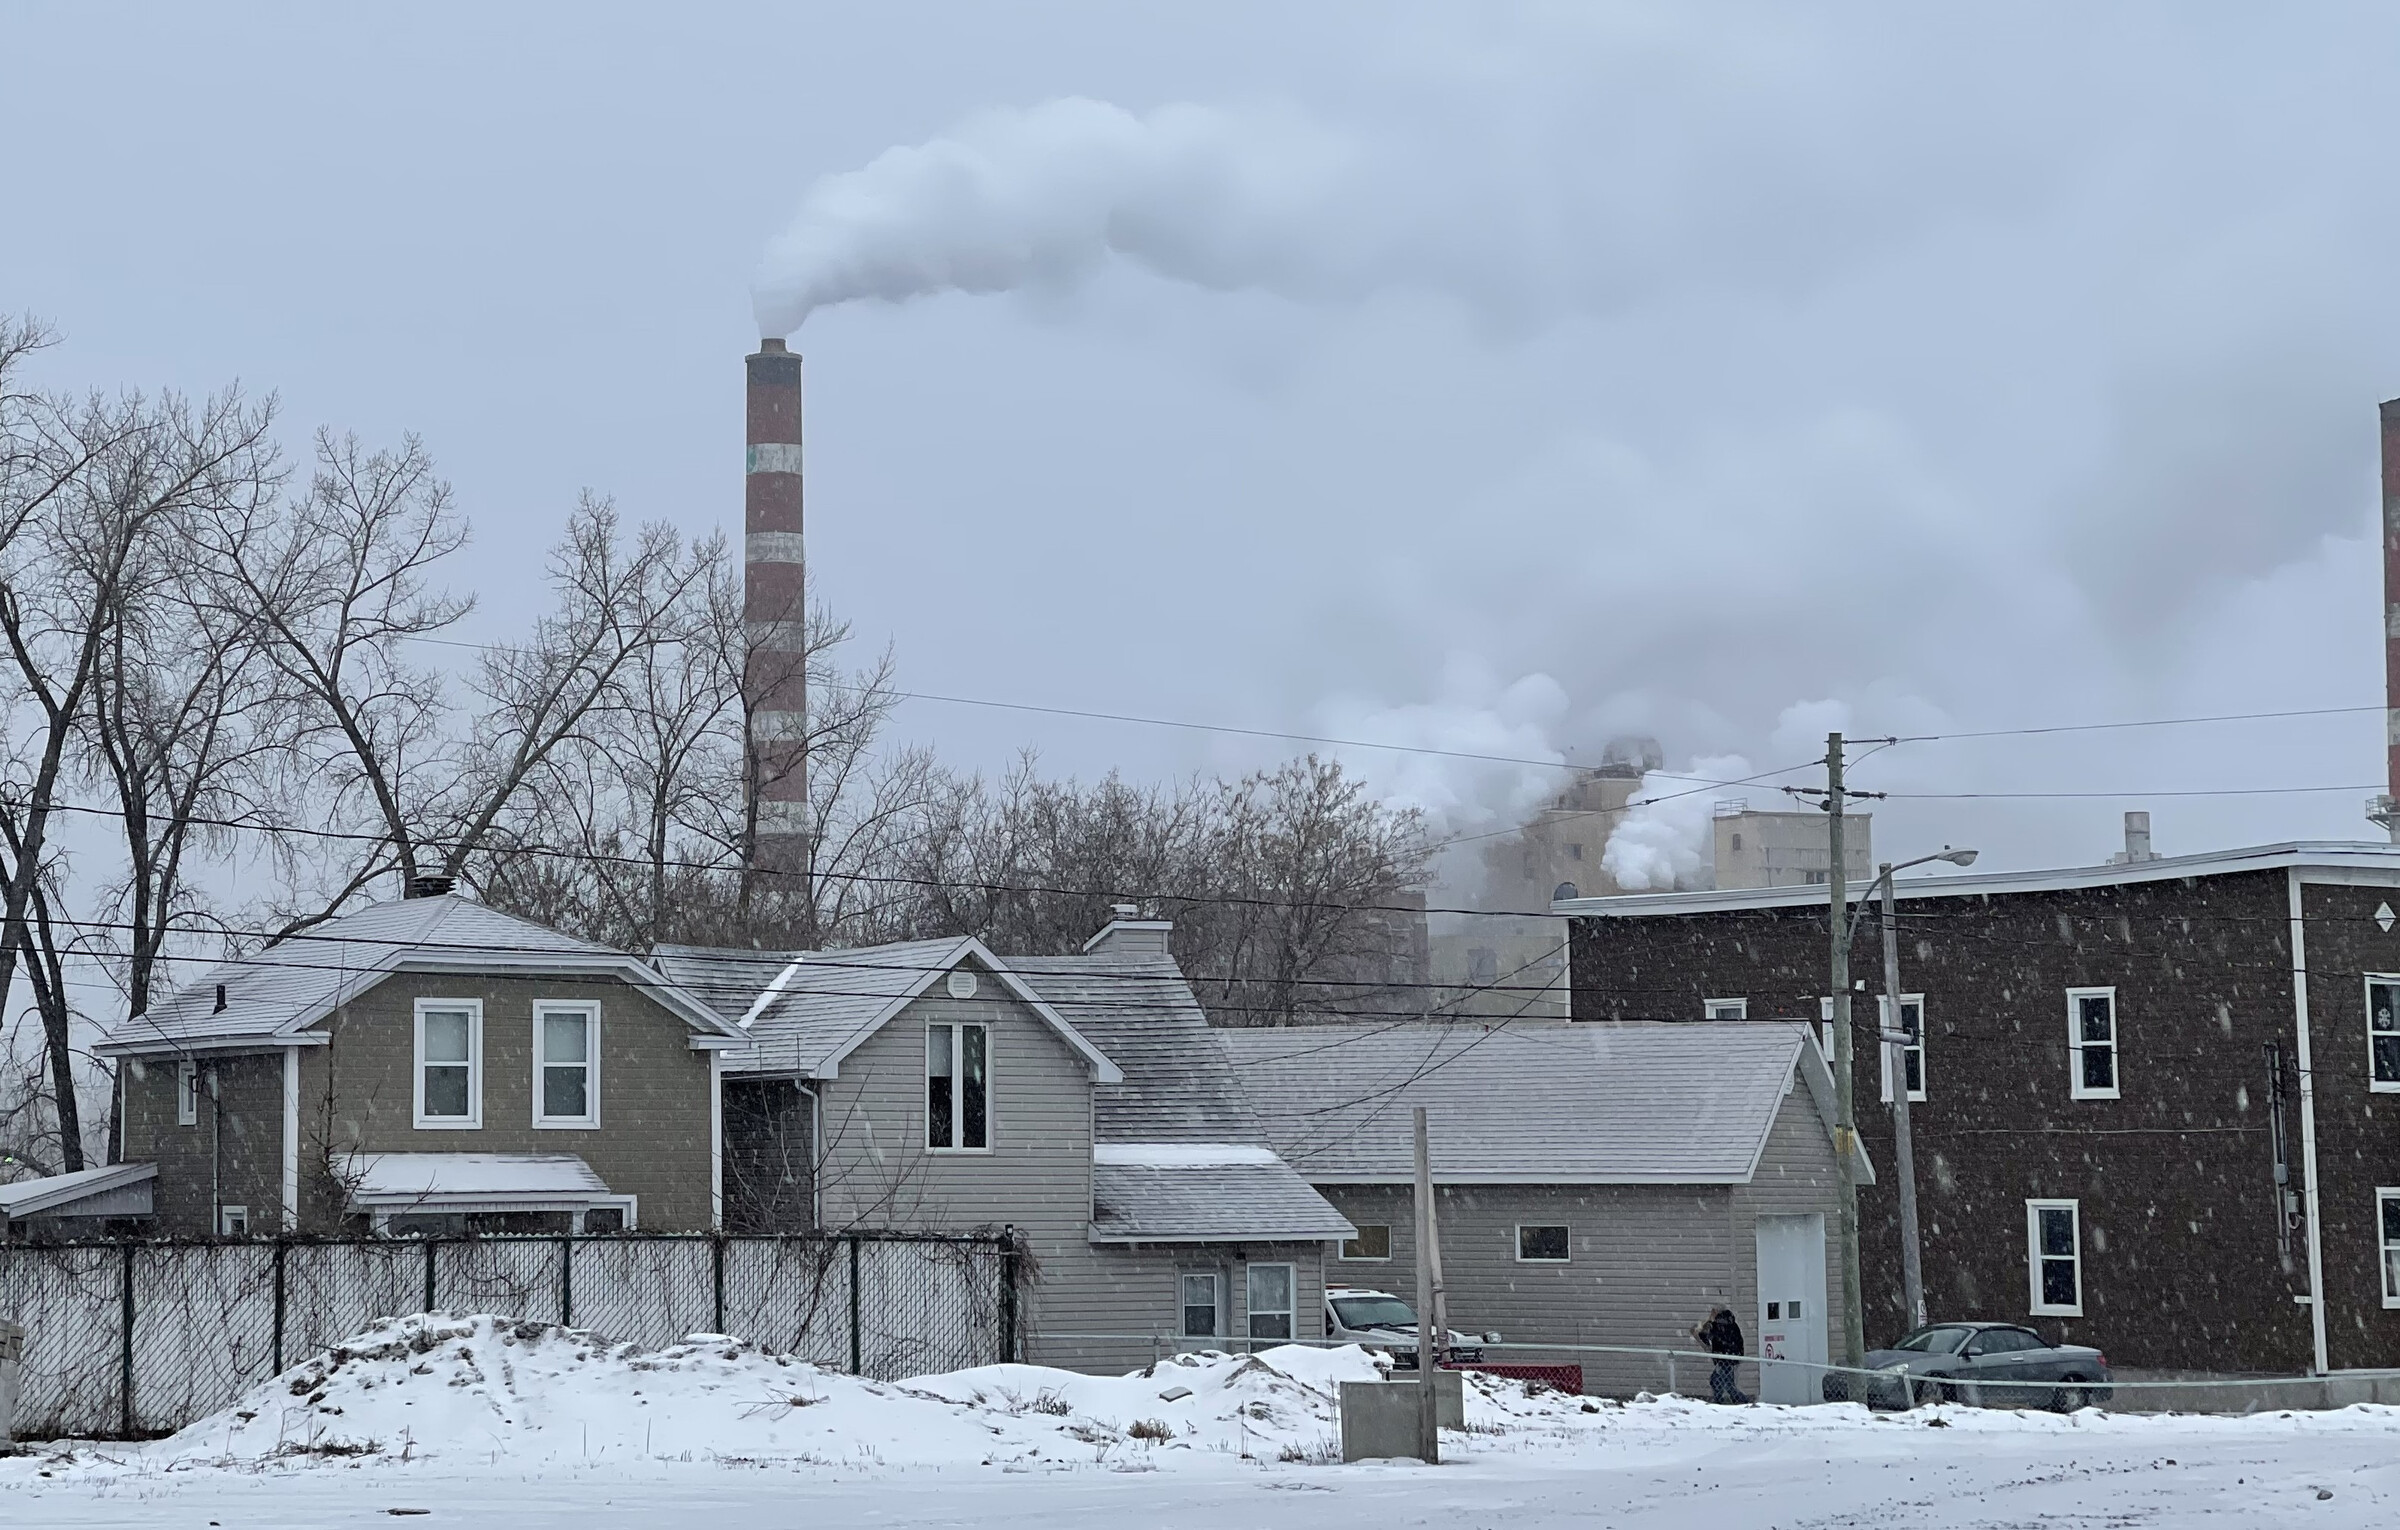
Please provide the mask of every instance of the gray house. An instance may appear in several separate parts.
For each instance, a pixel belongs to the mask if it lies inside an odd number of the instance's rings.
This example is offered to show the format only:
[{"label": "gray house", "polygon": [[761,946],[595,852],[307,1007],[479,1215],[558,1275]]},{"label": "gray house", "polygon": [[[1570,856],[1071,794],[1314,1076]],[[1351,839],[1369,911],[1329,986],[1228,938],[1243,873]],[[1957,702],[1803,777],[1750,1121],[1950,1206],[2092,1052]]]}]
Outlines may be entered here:
[{"label": "gray house", "polygon": [[1027,1360],[1080,1368],[1126,1369],[1178,1348],[1244,1346],[1320,1337],[1327,1248],[1354,1229],[1275,1153],[1168,947],[1166,923],[1119,919],[1071,957],[1001,958],[970,937],[807,954],[668,947],[657,954],[663,973],[709,999],[750,1044],[726,1055],[728,1223],[737,1228],[1015,1229],[1037,1269],[1021,1315]]},{"label": "gray house", "polygon": [[447,894],[372,905],[224,965],[113,1031],[98,1050],[119,1061],[124,1159],[151,1171],[142,1181],[110,1186],[116,1206],[146,1191],[155,1231],[191,1235],[340,1230],[537,1232],[706,1229],[716,1225],[721,1184],[717,1058],[749,1039],[708,1005],[664,981],[644,962]]},{"label": "gray house", "polygon": [[[1273,1146],[1357,1227],[1329,1270],[1332,1283],[1414,1294],[1413,1106],[1425,1105],[1451,1325],[1460,1331],[1498,1331],[1509,1346],[1488,1353],[1497,1362],[1582,1364],[1588,1391],[1624,1393],[1666,1384],[1667,1368],[1658,1359],[1539,1346],[1694,1347],[1688,1330],[1719,1304],[1736,1311],[1753,1351],[1803,1363],[1768,1369],[1761,1394],[1773,1400],[1817,1401],[1818,1377],[1802,1366],[1826,1361],[1839,1283],[1833,1079],[1801,1023],[1473,1024],[1460,1022],[1220,1031]],[[1703,1380],[1687,1361],[1673,1378],[1688,1392]]]}]

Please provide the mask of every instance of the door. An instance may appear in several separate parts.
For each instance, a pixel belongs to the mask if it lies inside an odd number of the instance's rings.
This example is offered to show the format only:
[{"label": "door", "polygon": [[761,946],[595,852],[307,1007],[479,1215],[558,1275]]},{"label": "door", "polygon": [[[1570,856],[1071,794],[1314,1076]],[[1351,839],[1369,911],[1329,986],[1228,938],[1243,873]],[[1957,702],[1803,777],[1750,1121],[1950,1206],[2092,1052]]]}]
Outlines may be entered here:
[{"label": "door", "polygon": [[1759,1306],[1760,1401],[1772,1403],[1806,1404],[1822,1401],[1822,1375],[1828,1352],[1825,1293],[1826,1242],[1823,1214],[1761,1215],[1756,1224],[1756,1284]]}]

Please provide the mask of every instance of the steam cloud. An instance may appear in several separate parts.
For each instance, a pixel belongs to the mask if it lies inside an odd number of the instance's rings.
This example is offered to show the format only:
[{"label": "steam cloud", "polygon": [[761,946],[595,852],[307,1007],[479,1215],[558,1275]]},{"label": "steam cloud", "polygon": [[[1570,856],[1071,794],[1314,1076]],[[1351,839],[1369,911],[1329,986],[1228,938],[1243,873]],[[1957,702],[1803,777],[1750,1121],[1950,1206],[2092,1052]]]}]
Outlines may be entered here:
[{"label": "steam cloud", "polygon": [[1713,804],[1722,793],[1701,784],[1703,780],[1738,781],[1755,774],[1751,763],[1740,755],[1695,758],[1688,770],[1674,775],[1651,771],[1644,776],[1640,798],[1608,838],[1601,865],[1625,892],[1673,890],[1707,885],[1711,862]]}]

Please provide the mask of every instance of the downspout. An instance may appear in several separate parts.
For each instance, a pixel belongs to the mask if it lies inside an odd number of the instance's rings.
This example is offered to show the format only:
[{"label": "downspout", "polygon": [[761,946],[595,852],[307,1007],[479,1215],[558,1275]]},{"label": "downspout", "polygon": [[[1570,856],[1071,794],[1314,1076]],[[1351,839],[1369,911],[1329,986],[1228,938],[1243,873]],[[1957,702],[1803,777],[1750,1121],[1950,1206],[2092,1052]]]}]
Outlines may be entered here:
[{"label": "downspout", "polygon": [[824,1156],[822,1122],[824,1104],[820,1080],[802,1080],[801,1085],[810,1099],[811,1144],[810,1149],[811,1231],[821,1231],[824,1226],[822,1198]]},{"label": "downspout", "polygon": [[2297,865],[2287,868],[2287,882],[2296,1042],[2295,1055],[2300,1091],[2302,1174],[2308,1245],[2309,1308],[2311,1313],[2313,1374],[2325,1375],[2329,1370],[2327,1317],[2325,1313],[2319,1183],[2317,1164],[2313,1074],[2301,871]]},{"label": "downspout", "polygon": [[300,1168],[300,1048],[288,1045],[282,1052],[282,1103],[283,1131],[282,1154],[282,1212],[280,1220],[282,1231],[287,1234],[298,1230]]},{"label": "downspout", "polygon": [[710,1099],[710,1167],[711,1231],[724,1231],[724,1128],[722,1050],[713,1048],[708,1051]]}]

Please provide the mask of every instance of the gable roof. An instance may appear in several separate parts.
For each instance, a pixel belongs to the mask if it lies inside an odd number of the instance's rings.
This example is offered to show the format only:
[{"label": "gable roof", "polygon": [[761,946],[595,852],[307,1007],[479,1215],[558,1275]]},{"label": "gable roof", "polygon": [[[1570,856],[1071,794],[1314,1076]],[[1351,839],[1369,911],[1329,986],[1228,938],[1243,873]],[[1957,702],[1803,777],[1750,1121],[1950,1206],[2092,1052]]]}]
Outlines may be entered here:
[{"label": "gable roof", "polygon": [[[1898,899],[1983,896],[2134,884],[2298,868],[2306,881],[2314,871],[2329,880],[2358,879],[2400,886],[2400,845],[2374,842],[2292,842],[2096,866],[1901,877],[1894,881]],[[1553,901],[1550,912],[1559,916],[1628,918],[1699,914],[1738,909],[1828,906],[1831,892],[1824,884],[1751,889],[1729,889],[1584,897]],[[1853,900],[1864,896],[1872,883],[1852,882],[1848,889]]]},{"label": "gable roof", "polygon": [[304,1033],[333,1010],[399,971],[449,972],[473,975],[593,974],[621,978],[676,1014],[697,1033],[696,1044],[729,1044],[742,1038],[739,1029],[632,955],[587,942],[455,894],[376,903],[287,937],[247,957],[226,961],[113,1028],[99,1050],[111,1054],[165,1053],[314,1041]]},{"label": "gable roof", "polygon": [[[1312,1183],[1404,1183],[1413,1178],[1413,1106],[1425,1105],[1434,1177],[1442,1183],[1679,1184],[1746,1183],[1755,1173],[1790,1084],[1798,1077],[1830,1142],[1834,1118],[1833,1082],[1805,1026],[1797,1022],[1541,1022],[1486,1026],[1467,1022],[1313,1026],[1222,1031],[1240,1077],[1277,1150]],[[1861,1154],[1861,1182],[1872,1181]]]},{"label": "gable roof", "polygon": [[1177,962],[1167,953],[1094,953],[1082,955],[1014,958],[1013,967],[1040,993],[1121,1066],[1122,1078],[1095,1091],[1095,1137],[1099,1142],[1190,1142],[1265,1145],[1267,1138],[1224,1048]]},{"label": "gable roof", "polygon": [[729,1074],[837,1077],[841,1061],[950,971],[970,962],[990,974],[1086,1060],[1098,1082],[1121,1083],[1120,1067],[1006,963],[974,937],[959,937],[817,952],[763,952],[711,947],[661,946],[654,956],[666,976],[698,993],[750,1044],[729,1053],[724,1064]]},{"label": "gable roof", "polygon": [[1320,1241],[1356,1237],[1356,1228],[1268,1147],[1179,1141],[1172,1143],[1098,1143],[1094,1148],[1092,1242]]},{"label": "gable roof", "polygon": [[[66,1216],[89,1214],[148,1214],[149,1184],[158,1176],[156,1163],[138,1162],[109,1165],[0,1185],[0,1225],[44,1214]],[[109,1200],[103,1208],[93,1205],[103,1197],[139,1187],[129,1211],[122,1198]]]}]

